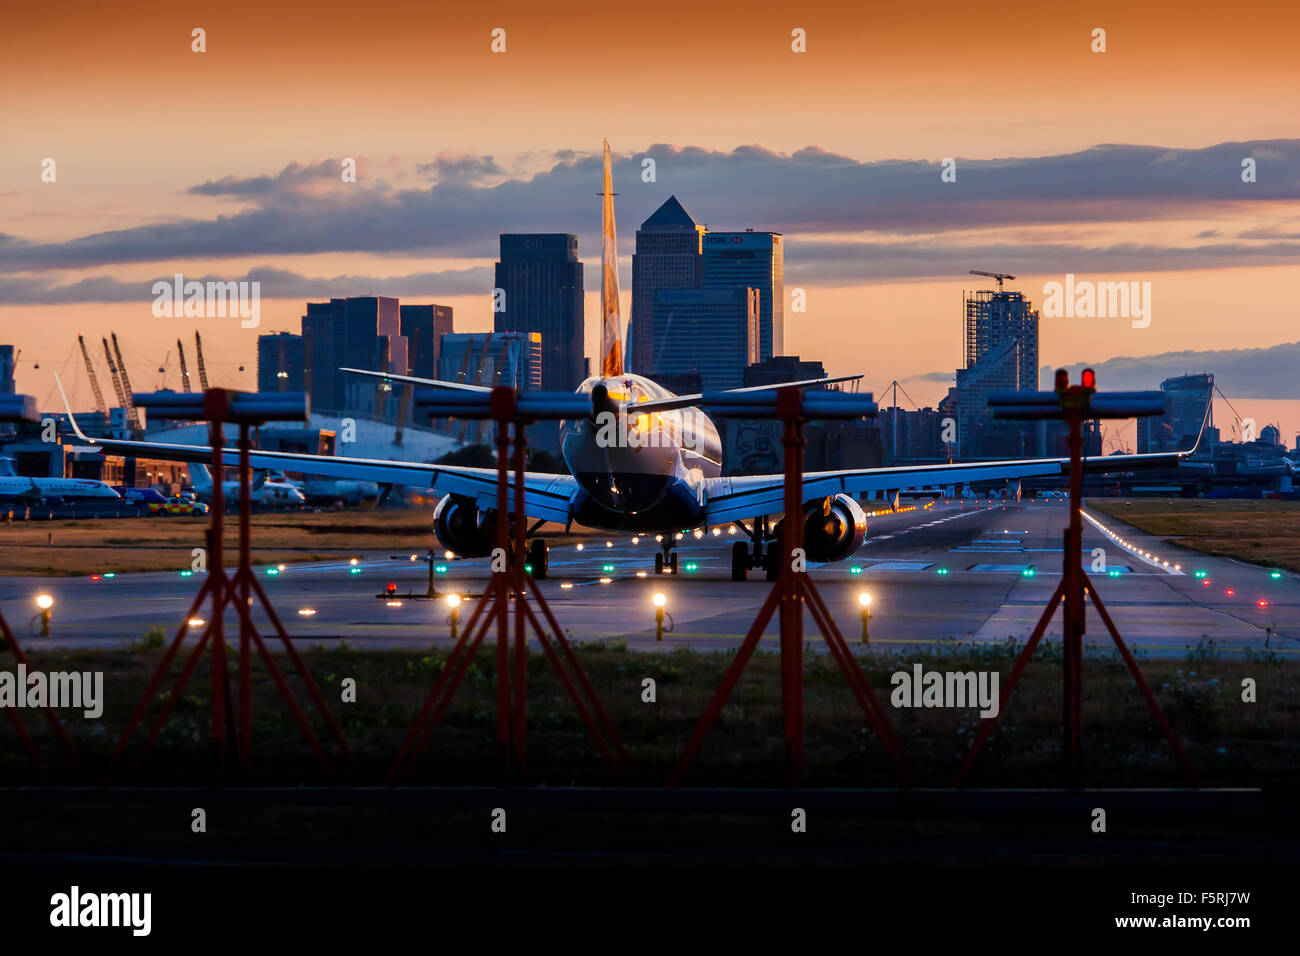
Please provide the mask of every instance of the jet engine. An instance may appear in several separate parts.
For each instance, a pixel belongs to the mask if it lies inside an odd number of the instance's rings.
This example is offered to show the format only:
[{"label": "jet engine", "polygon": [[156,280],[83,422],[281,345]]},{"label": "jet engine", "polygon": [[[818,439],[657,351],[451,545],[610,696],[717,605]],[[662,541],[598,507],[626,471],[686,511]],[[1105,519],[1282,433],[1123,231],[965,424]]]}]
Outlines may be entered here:
[{"label": "jet engine", "polygon": [[471,497],[457,495],[446,495],[435,508],[433,520],[434,532],[438,540],[445,548],[465,557],[484,557],[489,555],[494,545],[495,535],[496,509],[480,511]]},{"label": "jet engine", "polygon": [[809,502],[804,505],[804,547],[808,560],[820,563],[838,561],[850,556],[860,548],[865,538],[867,526],[866,515],[856,500],[845,494],[838,494],[834,496]]}]

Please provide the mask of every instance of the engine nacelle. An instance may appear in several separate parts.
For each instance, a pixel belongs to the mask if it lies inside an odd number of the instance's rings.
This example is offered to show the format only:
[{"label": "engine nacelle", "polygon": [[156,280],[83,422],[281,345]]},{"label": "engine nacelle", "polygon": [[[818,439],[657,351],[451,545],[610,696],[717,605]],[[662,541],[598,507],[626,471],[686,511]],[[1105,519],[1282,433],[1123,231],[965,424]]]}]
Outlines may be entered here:
[{"label": "engine nacelle", "polygon": [[848,557],[859,549],[865,539],[867,527],[866,515],[856,500],[844,493],[832,497],[811,501],[804,505],[804,547],[808,560],[821,563],[838,561]]},{"label": "engine nacelle", "polygon": [[433,521],[434,532],[438,540],[445,548],[465,557],[485,557],[490,554],[495,542],[495,526],[497,511],[493,509],[480,512],[472,498],[458,495],[448,495],[439,502],[434,512]]}]

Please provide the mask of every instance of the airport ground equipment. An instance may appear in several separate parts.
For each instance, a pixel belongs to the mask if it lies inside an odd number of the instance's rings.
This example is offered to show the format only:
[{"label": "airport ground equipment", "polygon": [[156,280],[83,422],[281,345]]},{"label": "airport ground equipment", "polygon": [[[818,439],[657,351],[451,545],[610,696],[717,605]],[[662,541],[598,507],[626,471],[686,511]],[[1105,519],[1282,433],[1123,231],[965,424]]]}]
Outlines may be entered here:
[{"label": "airport ground equipment", "polygon": [[[1164,393],[1158,391],[1097,393],[1094,370],[1083,369],[1080,384],[1071,387],[1066,369],[1056,371],[1055,392],[993,392],[987,400],[997,418],[1013,420],[1065,420],[1069,429],[1070,470],[1069,475],[1070,522],[1064,533],[1063,575],[1024,648],[1020,653],[1003,688],[997,714],[1001,714],[1059,605],[1063,605],[1063,742],[1065,785],[1079,788],[1085,781],[1082,747],[1082,676],[1085,597],[1091,600],[1155,718],[1195,787],[1198,778],[1178,739],[1104,605],[1095,586],[1082,567],[1081,491],[1082,487],[1082,422],[1097,419],[1120,419],[1164,414]],[[996,715],[983,720],[953,783],[956,788],[963,784],[997,719]]]},{"label": "airport ground equipment", "polygon": [[[391,784],[403,778],[430,741],[487,634],[496,624],[496,691],[497,743],[504,783],[521,783],[526,778],[526,699],[527,633],[530,628],[577,710],[598,749],[618,780],[631,767],[628,753],[590,681],[534,579],[525,569],[527,524],[524,480],[527,425],[536,421],[584,418],[591,414],[592,404],[586,396],[572,393],[532,392],[497,386],[488,393],[433,390],[416,394],[416,407],[424,416],[495,421],[498,479],[491,582],[469,616],[396,757],[388,779]],[[511,484],[514,492],[513,544],[509,519]],[[510,642],[510,610],[514,600],[513,659]]]},{"label": "airport ground equipment", "polygon": [[703,402],[717,417],[780,419],[784,424],[784,517],[780,525],[780,564],[776,581],[686,746],[670,778],[669,786],[679,785],[718,718],[774,613],[779,615],[785,775],[789,787],[799,786],[804,772],[803,679],[803,615],[806,608],[821,633],[872,728],[905,785],[913,779],[913,769],[894,730],[800,559],[803,530],[803,475],[804,425],[808,420],[861,418],[875,415],[878,409],[870,394],[815,392],[806,394],[794,386],[766,392],[706,394]]},{"label": "airport ground equipment", "polygon": [[[35,398],[27,395],[0,394],[0,422],[29,423],[39,423],[40,419]],[[18,707],[5,707],[5,711],[9,721],[33,764],[43,777],[49,774],[46,765],[25,727]],[[0,612],[0,650],[8,649],[20,666],[30,667],[29,661],[22,649],[18,638]],[[43,708],[55,733],[74,762],[79,762],[79,755],[56,712],[48,703]]]},{"label": "airport ground equipment", "polygon": [[[251,651],[255,646],[267,670],[321,766],[331,779],[335,778],[333,766],[252,620],[252,598],[257,598],[317,710],[346,759],[351,760],[349,748],[338,725],[252,569],[250,555],[251,473],[249,462],[250,428],[271,421],[306,421],[309,415],[306,393],[246,393],[214,388],[203,393],[160,392],[136,398],[152,417],[209,422],[212,483],[211,526],[207,533],[207,576],[120,738],[104,776],[107,781],[149,708],[192,626],[204,628],[146,738],[139,761],[148,754],[206,648],[212,654],[211,731],[217,758],[218,779],[223,779],[231,737],[240,767],[246,771],[251,762]],[[239,425],[239,559],[234,576],[226,572],[223,559],[225,443],[222,427],[227,423]],[[237,659],[238,702],[232,700],[223,617],[230,608],[240,620]],[[195,616],[209,603],[206,621]]]}]

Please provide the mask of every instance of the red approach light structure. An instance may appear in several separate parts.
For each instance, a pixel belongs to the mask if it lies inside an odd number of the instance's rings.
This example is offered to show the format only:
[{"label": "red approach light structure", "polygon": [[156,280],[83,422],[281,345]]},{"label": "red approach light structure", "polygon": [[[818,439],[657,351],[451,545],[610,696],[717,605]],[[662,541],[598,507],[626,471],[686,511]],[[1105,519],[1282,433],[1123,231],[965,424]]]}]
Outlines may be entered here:
[{"label": "red approach light structure", "polygon": [[[27,395],[0,394],[0,422],[29,423],[39,423],[40,419],[35,398]],[[5,707],[6,716],[22,743],[29,758],[43,777],[48,776],[48,769],[21,719],[19,709],[15,707]],[[29,666],[29,662],[16,636],[1,613],[0,615],[0,651],[8,649],[20,665]],[[43,709],[55,733],[74,762],[79,763],[79,754],[53,708],[46,703]]]},{"label": "red approach light structure", "polygon": [[[334,781],[333,766],[251,618],[252,597],[255,593],[322,719],[347,760],[352,756],[339,727],[253,571],[250,556],[251,470],[249,462],[250,428],[271,421],[305,421],[309,413],[306,393],[243,393],[213,388],[202,393],[161,392],[137,397],[136,404],[149,410],[150,417],[209,422],[212,484],[211,525],[206,534],[209,572],[114,750],[103,778],[106,783],[157,693],[198,612],[209,599],[212,604],[202,635],[191,651],[177,680],[150,730],[137,764],[142,763],[181,695],[206,648],[211,652],[211,731],[217,757],[217,778],[224,781],[228,739],[234,737],[237,760],[245,772],[251,763],[251,649],[255,645],[270,676],[325,773]],[[239,425],[239,561],[233,577],[225,571],[223,556],[225,451],[223,424]],[[239,616],[237,722],[227,666],[223,616],[229,607]]]},{"label": "red approach light structure", "polygon": [[[504,784],[521,783],[526,777],[527,684],[527,635],[530,628],[577,710],[597,748],[609,764],[616,779],[624,776],[631,766],[629,754],[537,584],[524,568],[526,531],[525,484],[526,425],[534,421],[583,418],[592,413],[588,398],[574,393],[522,392],[499,385],[489,393],[433,392],[415,398],[421,412],[434,418],[487,419],[495,420],[497,456],[497,514],[494,555],[492,577],[487,590],[475,606],[396,757],[388,778],[390,784],[402,779],[430,741],[487,634],[496,625],[496,691],[497,744]],[[513,544],[507,519],[512,476],[514,489]],[[511,655],[510,612],[514,605],[513,660]]]},{"label": "red approach light structure", "polygon": [[[1165,412],[1164,394],[1158,391],[1097,393],[1095,371],[1085,368],[1079,385],[1071,386],[1065,368],[1055,372],[1055,392],[997,392],[989,394],[988,403],[997,418],[1016,420],[1064,420],[1069,426],[1070,472],[1070,522],[1064,533],[1063,575],[1030,637],[1016,661],[1002,693],[997,714],[1001,714],[1059,605],[1064,605],[1063,652],[1063,746],[1066,785],[1082,787],[1084,780],[1082,745],[1082,673],[1085,624],[1085,597],[1091,600],[1146,701],[1194,786],[1199,786],[1197,776],[1178,739],[1104,605],[1095,585],[1082,568],[1081,492],[1082,488],[1082,422],[1095,419],[1143,417]],[[997,717],[984,718],[952,786],[962,786],[996,721]]]},{"label": "red approach light structure", "polygon": [[781,552],[783,556],[778,578],[688,742],[669,780],[669,786],[679,786],[713,727],[773,615],[779,614],[785,774],[789,787],[799,786],[804,769],[803,662],[803,617],[807,608],[864,712],[868,725],[880,741],[904,784],[912,783],[913,768],[882,708],[806,570],[796,570],[795,550],[801,545],[803,504],[802,495],[803,474],[804,426],[809,419],[853,419],[876,415],[877,407],[870,394],[804,393],[800,388],[786,387],[773,392],[704,394],[701,403],[719,417],[780,419],[784,424],[784,519],[781,524]]}]

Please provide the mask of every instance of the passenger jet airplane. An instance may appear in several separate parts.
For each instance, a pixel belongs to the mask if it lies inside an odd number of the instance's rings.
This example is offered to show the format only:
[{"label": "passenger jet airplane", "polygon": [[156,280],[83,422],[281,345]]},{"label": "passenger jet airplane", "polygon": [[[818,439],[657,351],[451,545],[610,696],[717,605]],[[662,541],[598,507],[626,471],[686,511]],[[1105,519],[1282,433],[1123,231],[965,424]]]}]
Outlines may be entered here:
[{"label": "passenger jet airplane", "polygon": [[[507,520],[549,522],[634,534],[663,534],[655,571],[676,573],[675,531],[734,523],[750,540],[733,543],[732,578],[742,581],[750,568],[764,568],[774,578],[783,499],[783,475],[723,477],[719,434],[707,416],[697,410],[702,395],[676,395],[650,379],[624,371],[610,152],[605,142],[603,178],[602,329],[600,373],[582,382],[577,391],[591,397],[592,417],[561,423],[562,454],[570,474],[525,473],[525,516],[509,515]],[[868,522],[858,499],[865,492],[886,492],[891,498],[901,489],[1003,481],[1017,489],[1022,478],[1067,476],[1069,459],[1055,458],[806,472],[803,484],[804,547],[810,562],[833,562],[852,556],[864,542]],[[495,469],[253,450],[251,466],[424,489],[442,497],[433,514],[434,532],[442,545],[460,555],[479,558],[491,552],[496,521],[497,473]],[[210,447],[84,437],[69,410],[69,420],[80,439],[113,454],[195,462],[210,460]],[[1170,466],[1191,452],[1115,456],[1085,460],[1086,472],[1101,473]],[[668,438],[641,447],[598,440],[601,413],[614,413],[628,434],[643,430]],[[368,370],[344,370],[419,386],[489,391],[485,387]],[[547,576],[547,543],[538,537],[529,544],[526,558],[536,578]],[[820,379],[790,384],[809,387],[843,379]],[[226,450],[226,463],[237,468],[237,450]]]}]

